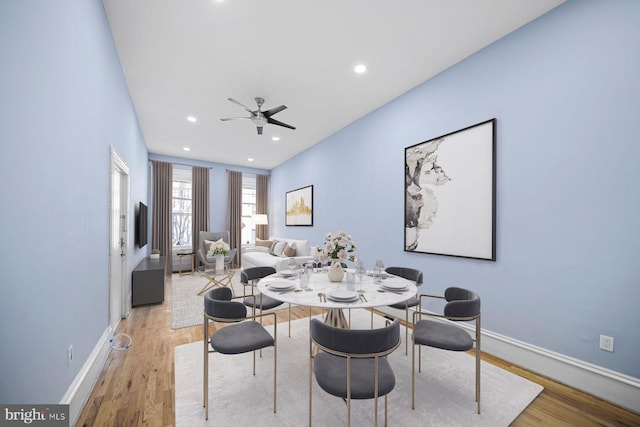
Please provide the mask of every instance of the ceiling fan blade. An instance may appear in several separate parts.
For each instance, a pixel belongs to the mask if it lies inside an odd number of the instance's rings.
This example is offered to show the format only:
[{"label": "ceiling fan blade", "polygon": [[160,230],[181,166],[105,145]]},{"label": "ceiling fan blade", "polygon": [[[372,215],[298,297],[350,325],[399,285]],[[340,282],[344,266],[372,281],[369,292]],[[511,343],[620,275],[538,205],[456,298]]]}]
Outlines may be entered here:
[{"label": "ceiling fan blade", "polygon": [[236,100],[232,98],[228,98],[228,100],[238,105],[253,115],[255,114],[254,111],[253,111],[243,104]]},{"label": "ceiling fan blade", "polygon": [[269,117],[287,108],[287,106],[283,105],[281,105],[281,106],[270,109],[266,111],[263,111],[262,114],[267,117]]},{"label": "ceiling fan blade", "polygon": [[263,133],[263,127],[261,126],[257,126],[257,131],[258,135],[262,135]]},{"label": "ceiling fan blade", "polygon": [[294,130],[296,129],[296,128],[290,125],[276,120],[271,118],[267,118],[267,122],[270,124],[276,125],[288,128]]},{"label": "ceiling fan blade", "polygon": [[219,120],[224,121],[225,121],[241,119],[250,119],[253,117],[232,117],[228,118],[222,118]]}]

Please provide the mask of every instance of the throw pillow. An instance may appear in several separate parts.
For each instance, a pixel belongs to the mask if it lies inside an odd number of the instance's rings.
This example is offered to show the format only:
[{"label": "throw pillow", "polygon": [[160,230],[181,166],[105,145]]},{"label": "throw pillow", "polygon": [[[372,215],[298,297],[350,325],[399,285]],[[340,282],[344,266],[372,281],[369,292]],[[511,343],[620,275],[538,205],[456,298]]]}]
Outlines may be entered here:
[{"label": "throw pillow", "polygon": [[276,244],[280,241],[276,240],[272,240],[272,243],[269,250],[269,254],[274,255],[274,251]]},{"label": "throw pillow", "polygon": [[266,240],[256,239],[255,243],[255,247],[266,247],[268,252],[271,247],[273,243],[271,240]]},{"label": "throw pillow", "polygon": [[283,257],[294,257],[296,252],[295,245],[295,243],[287,243],[284,248],[282,254]]},{"label": "throw pillow", "polygon": [[275,241],[271,249],[270,253],[275,256],[282,256],[283,251],[286,245],[286,242],[282,241]]},{"label": "throw pillow", "polygon": [[216,243],[214,241],[206,240],[205,241],[205,253],[208,255],[211,251],[212,246]]}]

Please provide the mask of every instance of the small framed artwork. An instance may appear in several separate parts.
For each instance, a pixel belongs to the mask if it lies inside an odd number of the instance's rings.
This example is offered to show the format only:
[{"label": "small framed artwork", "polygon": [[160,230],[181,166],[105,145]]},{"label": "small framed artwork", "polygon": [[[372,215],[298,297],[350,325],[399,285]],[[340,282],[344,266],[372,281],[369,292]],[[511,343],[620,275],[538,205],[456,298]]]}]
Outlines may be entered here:
[{"label": "small framed artwork", "polygon": [[304,187],[290,191],[286,193],[286,214],[285,212],[286,219],[285,224],[288,226],[313,226],[313,185]]},{"label": "small framed artwork", "polygon": [[496,204],[495,185],[495,127],[496,119],[491,119],[445,135],[405,148],[405,232],[404,241],[405,251],[479,259],[495,261],[495,208]]}]

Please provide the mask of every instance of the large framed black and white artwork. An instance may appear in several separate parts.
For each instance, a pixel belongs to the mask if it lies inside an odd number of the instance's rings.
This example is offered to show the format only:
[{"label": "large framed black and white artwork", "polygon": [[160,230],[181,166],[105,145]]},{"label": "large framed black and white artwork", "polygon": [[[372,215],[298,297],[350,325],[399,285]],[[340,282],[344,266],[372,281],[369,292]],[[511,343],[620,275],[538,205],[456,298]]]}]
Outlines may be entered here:
[{"label": "large framed black and white artwork", "polygon": [[305,187],[290,191],[286,193],[286,201],[285,206],[286,210],[285,217],[285,226],[313,226],[313,185]]},{"label": "large framed black and white artwork", "polygon": [[439,137],[405,148],[405,251],[496,261],[495,249],[495,129],[496,119],[491,119]]}]

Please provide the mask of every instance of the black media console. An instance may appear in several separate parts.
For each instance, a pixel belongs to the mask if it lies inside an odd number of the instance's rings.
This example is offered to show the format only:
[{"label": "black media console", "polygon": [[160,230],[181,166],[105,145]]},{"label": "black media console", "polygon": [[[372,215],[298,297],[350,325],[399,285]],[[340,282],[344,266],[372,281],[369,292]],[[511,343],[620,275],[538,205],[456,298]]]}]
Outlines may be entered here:
[{"label": "black media console", "polygon": [[164,301],[165,272],[166,270],[166,257],[161,257],[158,259],[151,259],[147,257],[141,261],[132,273],[132,306],[161,303]]}]

